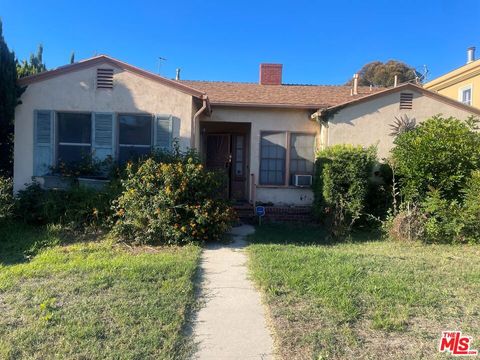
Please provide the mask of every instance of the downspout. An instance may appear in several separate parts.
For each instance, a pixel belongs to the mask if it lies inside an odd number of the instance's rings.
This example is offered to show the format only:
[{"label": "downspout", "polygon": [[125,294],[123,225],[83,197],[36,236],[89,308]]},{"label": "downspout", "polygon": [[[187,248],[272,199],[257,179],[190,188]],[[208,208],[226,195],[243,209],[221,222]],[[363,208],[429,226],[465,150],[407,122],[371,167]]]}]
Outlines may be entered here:
[{"label": "downspout", "polygon": [[203,102],[202,106],[194,115],[192,119],[191,128],[191,148],[195,148],[195,142],[197,131],[196,126],[197,120],[202,113],[207,109],[208,105],[208,96],[203,94],[202,98]]},{"label": "downspout", "polygon": [[325,121],[322,117],[322,110],[319,110],[311,115],[311,119],[315,121],[319,124],[320,128],[320,149],[325,149],[328,145],[329,138],[328,124],[328,120]]}]

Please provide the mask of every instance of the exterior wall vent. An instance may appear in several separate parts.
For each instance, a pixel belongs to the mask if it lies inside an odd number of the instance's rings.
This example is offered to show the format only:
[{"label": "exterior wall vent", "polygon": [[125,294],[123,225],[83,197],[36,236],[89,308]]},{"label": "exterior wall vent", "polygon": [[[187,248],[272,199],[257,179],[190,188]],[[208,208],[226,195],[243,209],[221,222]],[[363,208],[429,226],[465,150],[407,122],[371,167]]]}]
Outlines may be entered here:
[{"label": "exterior wall vent", "polygon": [[413,107],[413,93],[401,93],[400,96],[400,109],[412,109]]},{"label": "exterior wall vent", "polygon": [[113,87],[113,69],[101,68],[97,68],[96,81],[96,88],[99,89],[112,89]]}]

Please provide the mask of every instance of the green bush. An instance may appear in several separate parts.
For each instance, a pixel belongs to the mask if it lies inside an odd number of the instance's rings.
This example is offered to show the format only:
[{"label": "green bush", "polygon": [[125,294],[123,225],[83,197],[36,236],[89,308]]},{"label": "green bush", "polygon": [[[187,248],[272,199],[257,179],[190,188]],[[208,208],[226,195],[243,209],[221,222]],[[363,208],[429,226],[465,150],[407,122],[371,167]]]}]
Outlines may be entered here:
[{"label": "green bush", "polygon": [[113,181],[104,189],[100,191],[77,185],[73,185],[67,190],[43,190],[37,183],[33,183],[23,190],[19,192],[17,201],[16,212],[17,216],[28,223],[37,224],[57,224],[66,225],[73,228],[86,227],[98,227],[107,225],[112,213],[112,201],[117,198],[120,193],[120,187],[118,182]]},{"label": "green bush", "polygon": [[4,220],[12,216],[14,206],[13,189],[13,183],[11,178],[4,177],[0,176],[0,221]]},{"label": "green bush", "polygon": [[127,166],[127,178],[123,182],[124,191],[117,201],[115,206],[117,219],[113,229],[114,233],[123,240],[135,243],[147,243],[180,244],[220,239],[229,227],[233,218],[233,212],[224,200],[218,199],[219,190],[224,180],[219,174],[207,171],[193,159],[171,163],[160,163],[151,158],[140,164],[138,168],[132,165]]},{"label": "green bush", "polygon": [[364,210],[373,165],[376,159],[376,147],[363,148],[359,146],[343,145],[336,145],[321,151],[317,154],[315,184],[314,182],[315,205],[315,211],[318,217],[329,219],[333,237],[339,237],[345,236],[360,217]]},{"label": "green bush", "polygon": [[446,199],[440,191],[436,189],[430,189],[420,206],[402,210],[393,220],[388,229],[389,233],[393,238],[402,240],[407,239],[416,240],[420,240],[427,243],[443,243],[447,244],[460,243],[480,243],[480,171],[474,171],[471,176],[466,182],[465,188],[461,192],[461,196],[459,200],[452,200]]},{"label": "green bush", "polygon": [[459,199],[462,190],[473,169],[478,169],[480,162],[480,134],[475,131],[476,122],[473,118],[463,121],[453,118],[444,118],[436,116],[418,125],[415,129],[401,134],[394,141],[395,146],[392,150],[392,158],[396,172],[400,177],[401,193],[406,201],[423,201],[431,187],[440,190],[444,198],[452,200]]}]

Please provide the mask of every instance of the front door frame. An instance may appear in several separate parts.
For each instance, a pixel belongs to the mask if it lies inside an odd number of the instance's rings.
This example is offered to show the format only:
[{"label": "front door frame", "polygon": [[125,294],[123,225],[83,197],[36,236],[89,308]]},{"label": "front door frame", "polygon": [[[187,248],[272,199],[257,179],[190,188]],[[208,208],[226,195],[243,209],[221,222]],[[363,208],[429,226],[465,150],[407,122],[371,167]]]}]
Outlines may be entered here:
[{"label": "front door frame", "polygon": [[[249,202],[250,194],[249,188],[250,184],[250,146],[251,142],[250,137],[251,131],[251,127],[249,123],[202,122],[200,127],[201,131],[201,143],[200,152],[205,165],[207,167],[207,140],[208,136],[217,136],[228,135],[230,147],[229,153],[228,188],[228,195],[229,199],[236,200],[242,202]],[[237,136],[243,136],[243,163],[242,168],[243,173],[240,177],[235,174],[236,158],[235,143],[238,139]],[[232,189],[242,194],[240,197],[235,199],[232,193]],[[242,186],[237,182],[243,182]]]}]

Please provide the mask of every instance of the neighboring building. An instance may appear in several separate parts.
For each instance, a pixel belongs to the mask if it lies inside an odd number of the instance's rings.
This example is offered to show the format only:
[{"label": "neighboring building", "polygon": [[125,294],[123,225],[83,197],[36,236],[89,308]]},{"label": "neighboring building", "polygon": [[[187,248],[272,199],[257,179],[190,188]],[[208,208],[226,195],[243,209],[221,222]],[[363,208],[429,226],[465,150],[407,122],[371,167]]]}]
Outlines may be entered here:
[{"label": "neighboring building", "polygon": [[446,117],[452,116],[461,119],[466,119],[470,116],[480,117],[480,109],[466,105],[413,84],[407,83],[394,88],[390,88],[379,92],[316,112],[312,117],[318,120],[322,125],[321,146],[328,146],[345,143],[367,146],[377,145],[379,159],[387,158],[393,145],[394,137],[390,135],[392,131],[391,125],[398,119],[405,116],[411,119],[415,119],[417,124],[435,115],[440,114]]},{"label": "neighboring building", "polygon": [[[261,64],[259,83],[244,83],[170,80],[105,56],[100,56],[21,79],[19,84],[28,86],[16,109],[15,122],[14,187],[17,192],[35,178],[40,180],[61,160],[68,162],[79,161],[86,152],[100,159],[110,156],[120,162],[148,153],[153,149],[170,148],[175,138],[182,149],[192,147],[198,149],[207,167],[213,169],[223,169],[229,178],[226,192],[230,198],[239,202],[257,202],[293,205],[310,205],[314,199],[309,185],[312,177],[315,150],[321,146],[345,142],[366,145],[378,142],[382,154],[386,153],[391,145],[388,126],[397,114],[405,112],[419,120],[440,112],[461,117],[474,112],[471,108],[412,85],[383,91],[366,87],[291,85],[282,84],[282,66],[277,64]],[[318,114],[320,109],[339,110],[326,126],[312,120],[312,114]],[[401,101],[412,102],[412,109],[396,111]],[[412,94],[401,100],[399,92]]]},{"label": "neighboring building", "polygon": [[424,88],[438,93],[461,102],[465,104],[480,108],[480,60],[475,60],[475,47],[470,47],[467,51],[467,60],[466,64],[425,84],[424,83]]}]

